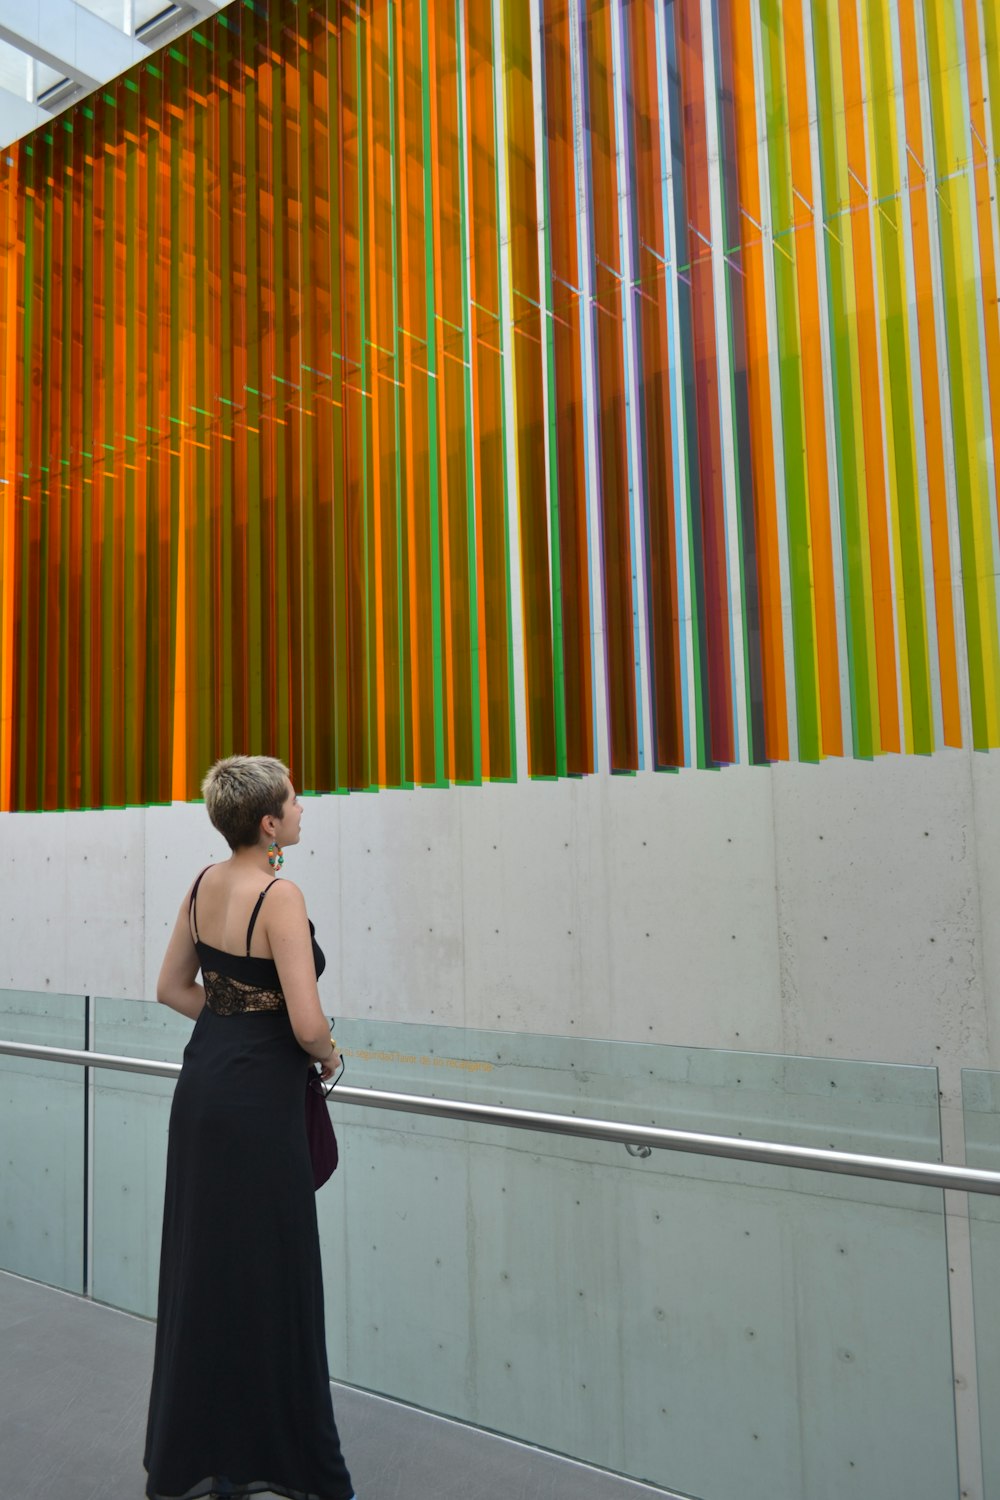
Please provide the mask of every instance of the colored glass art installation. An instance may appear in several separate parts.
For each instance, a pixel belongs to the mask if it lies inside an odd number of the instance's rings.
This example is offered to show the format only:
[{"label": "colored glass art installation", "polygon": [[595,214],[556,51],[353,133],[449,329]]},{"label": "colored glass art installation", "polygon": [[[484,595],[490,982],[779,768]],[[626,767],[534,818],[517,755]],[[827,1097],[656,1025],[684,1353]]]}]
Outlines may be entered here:
[{"label": "colored glass art installation", "polygon": [[0,808],[104,807],[193,797],[211,760],[237,750],[281,755],[304,790],[335,791],[857,756],[1000,745],[998,600],[1000,12],[974,0],[240,0],[55,121],[0,152]]}]

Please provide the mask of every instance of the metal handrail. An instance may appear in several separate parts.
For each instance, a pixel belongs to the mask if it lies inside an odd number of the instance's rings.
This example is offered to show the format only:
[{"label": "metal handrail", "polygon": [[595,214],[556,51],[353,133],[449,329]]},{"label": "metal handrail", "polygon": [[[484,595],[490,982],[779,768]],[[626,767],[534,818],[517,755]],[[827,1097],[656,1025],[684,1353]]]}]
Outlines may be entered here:
[{"label": "metal handrail", "polygon": [[[340,1085],[334,1093],[338,1103],[622,1144],[644,1155],[656,1149],[925,1186],[1000,1196],[1000,1173],[976,1169],[709,1134],[491,1105],[352,1087]],[[176,1078],[181,1071],[181,1064],[0,1040],[0,1053],[25,1059]]]}]

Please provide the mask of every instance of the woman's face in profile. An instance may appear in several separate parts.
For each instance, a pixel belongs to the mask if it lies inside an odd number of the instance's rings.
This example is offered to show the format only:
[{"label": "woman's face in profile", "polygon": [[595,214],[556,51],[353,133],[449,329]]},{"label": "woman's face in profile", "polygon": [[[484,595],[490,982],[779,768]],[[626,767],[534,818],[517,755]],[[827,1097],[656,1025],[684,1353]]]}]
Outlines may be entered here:
[{"label": "woman's face in profile", "polygon": [[299,841],[303,810],[293,786],[289,781],[286,798],[282,808],[281,817],[275,835],[276,842],[283,847],[295,844]]}]

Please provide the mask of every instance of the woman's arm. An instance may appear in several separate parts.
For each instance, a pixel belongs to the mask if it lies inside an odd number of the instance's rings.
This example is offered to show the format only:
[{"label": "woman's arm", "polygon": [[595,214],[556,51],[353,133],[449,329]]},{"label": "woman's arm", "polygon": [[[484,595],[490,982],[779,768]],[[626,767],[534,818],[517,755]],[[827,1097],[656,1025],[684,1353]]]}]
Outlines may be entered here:
[{"label": "woman's arm", "polygon": [[294,1035],[299,1044],[315,1061],[339,1067],[339,1056],[331,1047],[329,1023],[322,1010],[318,993],[311,937],[304,899],[298,887],[284,878],[272,891],[263,907],[266,934],[278,972]]},{"label": "woman's arm", "polygon": [[199,967],[199,960],[190,929],[189,910],[190,890],[183,900],[163,961],[157,983],[156,1000],[195,1021],[205,1005],[204,989],[195,982]]}]

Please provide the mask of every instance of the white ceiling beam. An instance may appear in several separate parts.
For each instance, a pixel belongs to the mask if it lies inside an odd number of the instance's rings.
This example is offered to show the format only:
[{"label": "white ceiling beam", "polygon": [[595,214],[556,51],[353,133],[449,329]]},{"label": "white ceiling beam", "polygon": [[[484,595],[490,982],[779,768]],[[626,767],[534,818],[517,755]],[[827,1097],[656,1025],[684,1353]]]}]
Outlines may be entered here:
[{"label": "white ceiling beam", "polygon": [[0,0],[0,37],[50,67],[82,84],[89,91],[97,88],[103,80],[122,72],[150,54],[148,48],[71,0]]},{"label": "white ceiling beam", "polygon": [[78,82],[89,90],[97,89],[99,81],[82,71],[76,63],[42,46],[39,42],[28,38],[0,23],[0,39],[25,53],[39,62]]},{"label": "white ceiling beam", "polygon": [[[132,37],[70,0],[0,0],[0,38],[78,85],[88,94],[152,55],[169,39],[186,31],[201,18],[209,18],[224,8],[230,0],[175,0],[182,8],[176,19],[176,28],[154,34],[150,45]],[[48,122],[71,101],[56,103],[50,112],[0,89],[0,147]]]}]

